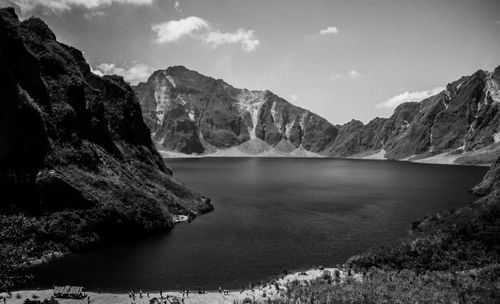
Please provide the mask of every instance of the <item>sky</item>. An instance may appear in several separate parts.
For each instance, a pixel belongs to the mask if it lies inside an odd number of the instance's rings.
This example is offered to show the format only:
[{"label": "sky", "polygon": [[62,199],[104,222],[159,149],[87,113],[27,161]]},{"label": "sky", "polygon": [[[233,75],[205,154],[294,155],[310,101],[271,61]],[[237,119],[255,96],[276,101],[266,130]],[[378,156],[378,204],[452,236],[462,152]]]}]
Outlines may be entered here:
[{"label": "sky", "polygon": [[259,90],[269,90],[295,104],[318,114],[335,124],[343,124],[354,118],[366,122],[376,117],[388,117],[397,105],[406,101],[417,101],[439,92],[450,82],[481,69],[491,71],[500,64],[500,1],[496,0],[306,0],[98,0],[0,0],[0,6],[14,5],[21,18],[39,16],[52,28],[59,41],[82,50],[86,59],[96,73],[117,73],[133,84],[145,80],[153,71],[175,65],[182,65],[206,75],[224,80],[235,87]]}]

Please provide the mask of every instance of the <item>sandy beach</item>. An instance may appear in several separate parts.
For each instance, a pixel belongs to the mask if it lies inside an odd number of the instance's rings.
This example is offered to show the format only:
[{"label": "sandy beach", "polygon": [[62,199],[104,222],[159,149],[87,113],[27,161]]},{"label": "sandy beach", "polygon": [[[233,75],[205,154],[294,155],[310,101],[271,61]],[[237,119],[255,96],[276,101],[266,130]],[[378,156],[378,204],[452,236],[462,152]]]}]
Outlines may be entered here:
[{"label": "sandy beach", "polygon": [[[286,284],[293,281],[306,282],[322,277],[326,271],[330,272],[333,277],[336,268],[325,268],[323,269],[313,269],[303,272],[298,272],[286,275],[264,286],[257,287],[252,290],[237,291],[233,290],[225,294],[214,291],[208,292],[204,294],[198,294],[197,291],[191,290],[188,297],[182,295],[181,291],[168,291],[162,292],[162,303],[183,303],[190,304],[205,303],[209,304],[224,303],[242,303],[245,298],[260,300],[277,298],[286,295]],[[146,290],[143,290],[142,299],[139,295],[139,290],[134,290],[136,296],[135,301],[127,293],[98,293],[90,291],[86,293],[90,299],[57,299],[59,303],[70,304],[79,304],[88,303],[88,301],[93,304],[149,304],[152,299],[156,298],[160,299],[159,291],[149,292],[149,298]],[[53,295],[53,289],[46,290],[23,290],[13,291],[10,298],[4,293],[0,295],[7,298],[6,303],[13,304],[21,304],[27,299],[33,299],[33,295],[40,300],[51,298]],[[341,281],[346,277],[346,273],[339,269]],[[354,279],[361,280],[361,274],[353,274]]]}]

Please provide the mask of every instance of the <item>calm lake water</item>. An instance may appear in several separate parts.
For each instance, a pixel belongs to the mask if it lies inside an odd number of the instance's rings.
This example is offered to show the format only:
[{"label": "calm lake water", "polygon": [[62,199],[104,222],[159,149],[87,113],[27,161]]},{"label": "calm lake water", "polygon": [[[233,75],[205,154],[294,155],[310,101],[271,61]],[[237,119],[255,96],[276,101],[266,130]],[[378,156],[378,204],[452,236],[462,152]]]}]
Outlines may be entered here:
[{"label": "calm lake water", "polygon": [[111,291],[144,290],[171,290],[182,288],[215,290],[219,286],[230,289],[236,289],[290,269],[306,268],[315,265],[332,266],[343,263],[351,256],[379,244],[394,242],[407,234],[412,222],[438,211],[461,206],[475,200],[468,190],[482,178],[488,168],[421,164],[386,161],[323,159],[208,158],[200,159],[167,160],[177,178],[193,188],[211,198],[216,211],[200,217],[191,223],[179,224],[172,232],[83,252],[41,267],[36,270],[36,278],[31,287],[50,287],[54,284],[70,284],[81,285],[91,290]]}]

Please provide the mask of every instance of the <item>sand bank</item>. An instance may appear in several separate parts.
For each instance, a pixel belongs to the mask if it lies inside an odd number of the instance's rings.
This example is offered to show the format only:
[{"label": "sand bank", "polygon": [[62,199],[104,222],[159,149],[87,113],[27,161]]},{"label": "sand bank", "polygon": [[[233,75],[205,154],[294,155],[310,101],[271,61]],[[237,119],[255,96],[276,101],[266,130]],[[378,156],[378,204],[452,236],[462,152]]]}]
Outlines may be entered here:
[{"label": "sand bank", "polygon": [[[258,299],[277,298],[286,295],[286,284],[293,281],[306,282],[322,277],[325,271],[330,272],[333,277],[336,268],[326,268],[322,270],[318,269],[313,269],[303,272],[298,272],[286,275],[264,286],[254,288],[242,291],[229,291],[227,295],[222,294],[217,291],[204,294],[199,294],[194,291],[190,292],[189,297],[183,297],[180,291],[167,291],[162,293],[163,299],[168,300],[167,303],[176,303],[174,298],[178,298],[181,303],[184,298],[184,303],[189,304],[208,303],[206,304],[227,303],[242,303],[245,298],[253,299],[260,300]],[[87,294],[92,304],[149,304],[151,299],[160,297],[159,291],[150,292],[148,297],[146,290],[143,290],[143,297],[139,298],[139,290],[135,290],[136,296],[135,301],[125,293],[98,293],[89,291]],[[21,290],[12,292],[12,297],[7,299],[6,303],[13,304],[22,304],[28,298],[33,298],[33,294],[41,300],[49,298],[53,295],[53,289],[48,290]],[[88,302],[87,298],[79,300],[71,299],[58,299],[59,303],[64,304],[83,304]],[[341,281],[346,277],[346,273],[339,270]],[[361,280],[361,275],[353,274],[354,279]],[[0,294],[0,296],[6,296],[6,294]]]}]

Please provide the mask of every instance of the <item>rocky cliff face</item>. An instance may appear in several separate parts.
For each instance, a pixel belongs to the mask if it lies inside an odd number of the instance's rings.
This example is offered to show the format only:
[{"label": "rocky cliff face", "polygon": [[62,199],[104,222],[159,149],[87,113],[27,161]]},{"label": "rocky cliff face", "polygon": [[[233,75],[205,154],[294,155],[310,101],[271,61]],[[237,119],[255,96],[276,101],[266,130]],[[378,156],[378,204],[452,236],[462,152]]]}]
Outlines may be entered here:
[{"label": "rocky cliff face", "polygon": [[[500,66],[493,73],[479,71],[470,76],[466,76],[447,85],[444,91],[421,102],[404,103],[398,106],[391,117],[385,120],[377,117],[365,126],[361,122],[353,121],[339,128],[341,134],[327,151],[329,155],[343,157],[369,150],[383,150],[387,159],[418,159],[444,153],[452,153],[457,155],[490,147],[488,152],[499,156],[496,146],[500,139],[500,115],[499,111],[500,103]],[[375,129],[375,134],[368,136],[367,140],[360,140],[364,134],[371,134]],[[492,156],[487,160],[496,159]]]},{"label": "rocky cliff face", "polygon": [[361,121],[353,120],[339,127],[339,133],[334,143],[325,151],[330,155],[338,157],[348,157],[355,154],[367,151],[372,151],[380,149],[383,143],[382,139],[380,138],[381,130],[387,120],[383,118],[377,118],[364,125]]},{"label": "rocky cliff face", "polygon": [[500,158],[498,158],[495,163],[491,166],[481,182],[472,189],[473,193],[477,195],[483,195],[481,196],[487,195],[495,191],[500,193]]},{"label": "rocky cliff face", "polygon": [[259,138],[271,146],[275,146],[283,140],[297,148],[302,147],[313,152],[321,152],[336,139],[338,129],[319,116],[304,109],[295,106],[269,91],[253,91],[235,88],[221,80],[217,80],[179,66],[154,72],[147,81],[134,87],[141,105],[146,122],[153,132],[153,139],[162,149],[179,151],[185,153],[200,153],[237,146],[250,140]]},{"label": "rocky cliff face", "polygon": [[[56,41],[56,37],[44,22],[36,18],[19,21],[13,9],[0,9],[0,189],[1,193],[0,208],[1,213],[8,214],[22,212],[62,227],[68,227],[65,238],[69,243],[72,237],[83,245],[113,231],[123,234],[128,231],[136,233],[173,227],[171,214],[208,211],[212,208],[205,200],[176,181],[156,150],[150,138],[150,131],[144,122],[139,104],[131,87],[119,76],[106,76],[102,78],[93,74],[80,51]],[[49,239],[52,231],[45,232]]]}]

